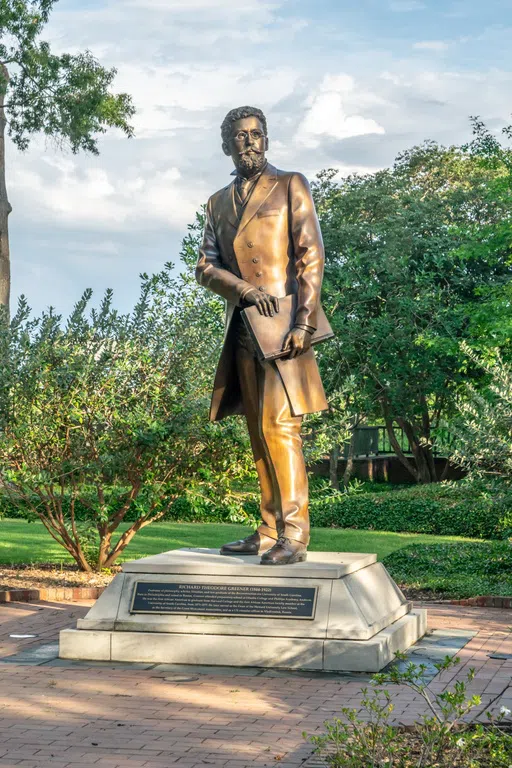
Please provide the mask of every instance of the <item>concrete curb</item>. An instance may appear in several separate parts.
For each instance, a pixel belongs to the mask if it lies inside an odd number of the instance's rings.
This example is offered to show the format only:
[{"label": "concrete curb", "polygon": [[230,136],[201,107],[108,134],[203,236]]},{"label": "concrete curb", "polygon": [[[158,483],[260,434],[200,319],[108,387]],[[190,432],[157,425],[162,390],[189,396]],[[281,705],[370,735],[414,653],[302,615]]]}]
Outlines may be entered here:
[{"label": "concrete curb", "polygon": [[475,597],[466,599],[449,601],[449,604],[456,605],[480,607],[497,608],[503,608],[508,609],[512,608],[512,597],[482,596]]},{"label": "concrete curb", "polygon": [[67,588],[18,589],[0,591],[0,604],[14,602],[56,601],[63,601],[84,600],[97,599],[103,591],[105,587],[69,587]]}]

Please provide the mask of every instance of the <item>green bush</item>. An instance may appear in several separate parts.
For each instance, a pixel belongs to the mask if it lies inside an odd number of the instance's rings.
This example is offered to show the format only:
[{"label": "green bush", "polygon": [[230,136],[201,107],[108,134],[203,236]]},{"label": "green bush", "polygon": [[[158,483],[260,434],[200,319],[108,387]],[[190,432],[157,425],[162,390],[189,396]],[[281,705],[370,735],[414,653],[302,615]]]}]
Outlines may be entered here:
[{"label": "green bush", "polygon": [[[108,290],[98,309],[90,306],[92,292],[87,289],[66,321],[50,310],[35,319],[22,298],[10,324],[0,323],[0,489],[9,498],[7,514],[12,514],[12,504],[20,507],[22,517],[41,520],[49,533],[74,559],[83,571],[109,569],[136,534],[144,527],[163,518],[174,499],[195,495],[244,518],[241,504],[246,497],[237,490],[253,472],[247,436],[239,421],[213,425],[206,420],[221,326],[221,305],[202,295],[189,273],[175,277],[169,264],[156,276],[142,275],[140,299],[129,315],[121,315],[113,306],[112,292]],[[119,537],[119,526],[128,523]]]},{"label": "green bush", "polygon": [[219,506],[206,499],[202,502],[197,499],[182,497],[177,499],[169,507],[162,521],[173,522],[222,523],[232,523],[243,522],[256,523],[259,519],[259,504],[255,501],[247,500],[238,508],[225,505]]},{"label": "green bush", "polygon": [[433,592],[447,598],[460,599],[484,595],[512,596],[512,546],[507,542],[458,542],[452,544],[412,545],[393,552],[386,556],[383,562],[393,578],[402,586],[408,589]]},{"label": "green bush", "polygon": [[[367,687],[361,689],[361,700],[357,709],[342,706],[340,717],[324,722],[325,732],[309,736],[305,731],[302,736],[315,745],[315,753],[322,757],[316,762],[334,768],[428,768],[510,768],[512,757],[512,737],[508,732],[510,710],[504,706],[497,715],[486,711],[487,725],[468,722],[468,718],[483,701],[479,694],[471,695],[470,688],[475,679],[475,669],[470,669],[462,680],[459,676],[451,686],[438,693],[429,688],[428,665],[415,665],[405,654],[396,653],[397,662],[372,678],[370,691]],[[394,707],[393,694],[382,685],[407,687],[425,707],[425,713],[420,716],[412,728],[392,723]],[[460,657],[445,656],[444,660],[433,665],[439,674],[451,670],[460,663]]]},{"label": "green bush", "polygon": [[[234,508],[226,503],[221,505],[216,504],[207,498],[204,499],[182,496],[170,502],[161,520],[169,522],[228,523],[244,522],[256,520],[259,514],[257,501],[245,501],[240,508]],[[24,499],[20,498],[16,501],[14,495],[0,492],[0,518],[19,519],[34,521],[39,519],[30,506]],[[90,490],[82,489],[82,497],[89,505],[88,507],[79,499],[75,499],[74,517],[79,522],[85,522],[90,519],[90,505],[95,499],[96,489],[92,488]],[[124,518],[124,522],[132,523],[145,513],[145,502],[143,498],[139,503],[134,503]],[[66,518],[69,514],[70,498],[69,494],[65,494],[62,501],[63,513]],[[121,496],[127,489],[113,487],[109,491],[110,496]],[[33,506],[37,507],[40,502],[36,495],[29,500]],[[162,500],[162,508],[166,507],[165,499]]]},{"label": "green bush", "polygon": [[487,539],[505,539],[512,534],[512,488],[504,484],[489,485],[462,481],[431,484],[401,488],[389,493],[371,492],[358,492],[316,499],[311,506],[312,526],[349,528],[444,535],[453,535]]}]

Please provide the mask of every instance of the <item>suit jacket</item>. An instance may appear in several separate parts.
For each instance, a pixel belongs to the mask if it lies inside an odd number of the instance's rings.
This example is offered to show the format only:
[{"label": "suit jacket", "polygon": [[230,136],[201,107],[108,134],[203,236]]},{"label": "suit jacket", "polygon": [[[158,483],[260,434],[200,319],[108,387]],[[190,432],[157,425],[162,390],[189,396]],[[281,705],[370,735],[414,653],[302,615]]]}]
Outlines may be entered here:
[{"label": "suit jacket", "polygon": [[[243,306],[243,296],[255,287],[273,296],[282,297],[294,293],[298,296],[296,322],[315,328],[323,274],[324,254],[322,238],[308,182],[302,174],[282,171],[267,163],[238,221],[235,202],[235,180],[212,196],[208,202],[204,235],[196,270],[197,282],[226,299],[226,318],[224,342],[216,374],[209,418],[214,422],[234,413],[243,413],[234,357],[234,341],[231,322],[235,308]],[[293,360],[283,359],[275,361],[286,389],[293,416],[326,409],[327,404],[314,353],[311,349]]]}]

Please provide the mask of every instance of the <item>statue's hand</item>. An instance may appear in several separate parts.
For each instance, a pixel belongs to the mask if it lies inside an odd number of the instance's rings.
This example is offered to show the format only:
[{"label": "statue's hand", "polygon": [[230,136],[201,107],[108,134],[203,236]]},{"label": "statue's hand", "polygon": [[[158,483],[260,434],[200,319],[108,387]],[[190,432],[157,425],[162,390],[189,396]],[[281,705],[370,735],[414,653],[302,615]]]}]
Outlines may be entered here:
[{"label": "statue's hand", "polygon": [[256,289],[255,289],[248,292],[244,297],[243,301],[248,304],[257,306],[260,314],[270,317],[279,312],[279,299]]},{"label": "statue's hand", "polygon": [[289,332],[285,338],[283,345],[283,351],[289,351],[288,358],[292,359],[306,352],[311,346],[311,333],[301,328],[296,327]]}]

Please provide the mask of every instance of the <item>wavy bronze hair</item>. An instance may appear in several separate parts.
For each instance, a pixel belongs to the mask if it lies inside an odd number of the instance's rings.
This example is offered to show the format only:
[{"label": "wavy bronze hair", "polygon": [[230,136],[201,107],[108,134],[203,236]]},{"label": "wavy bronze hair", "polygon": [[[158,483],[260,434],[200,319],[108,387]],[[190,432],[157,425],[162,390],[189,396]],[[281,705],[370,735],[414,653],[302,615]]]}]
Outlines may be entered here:
[{"label": "wavy bronze hair", "polygon": [[223,143],[228,143],[231,137],[231,129],[234,122],[241,119],[249,117],[256,117],[261,123],[263,127],[265,136],[267,136],[267,123],[265,115],[260,109],[249,106],[242,106],[229,111],[223,121],[221,127],[221,135]]}]

